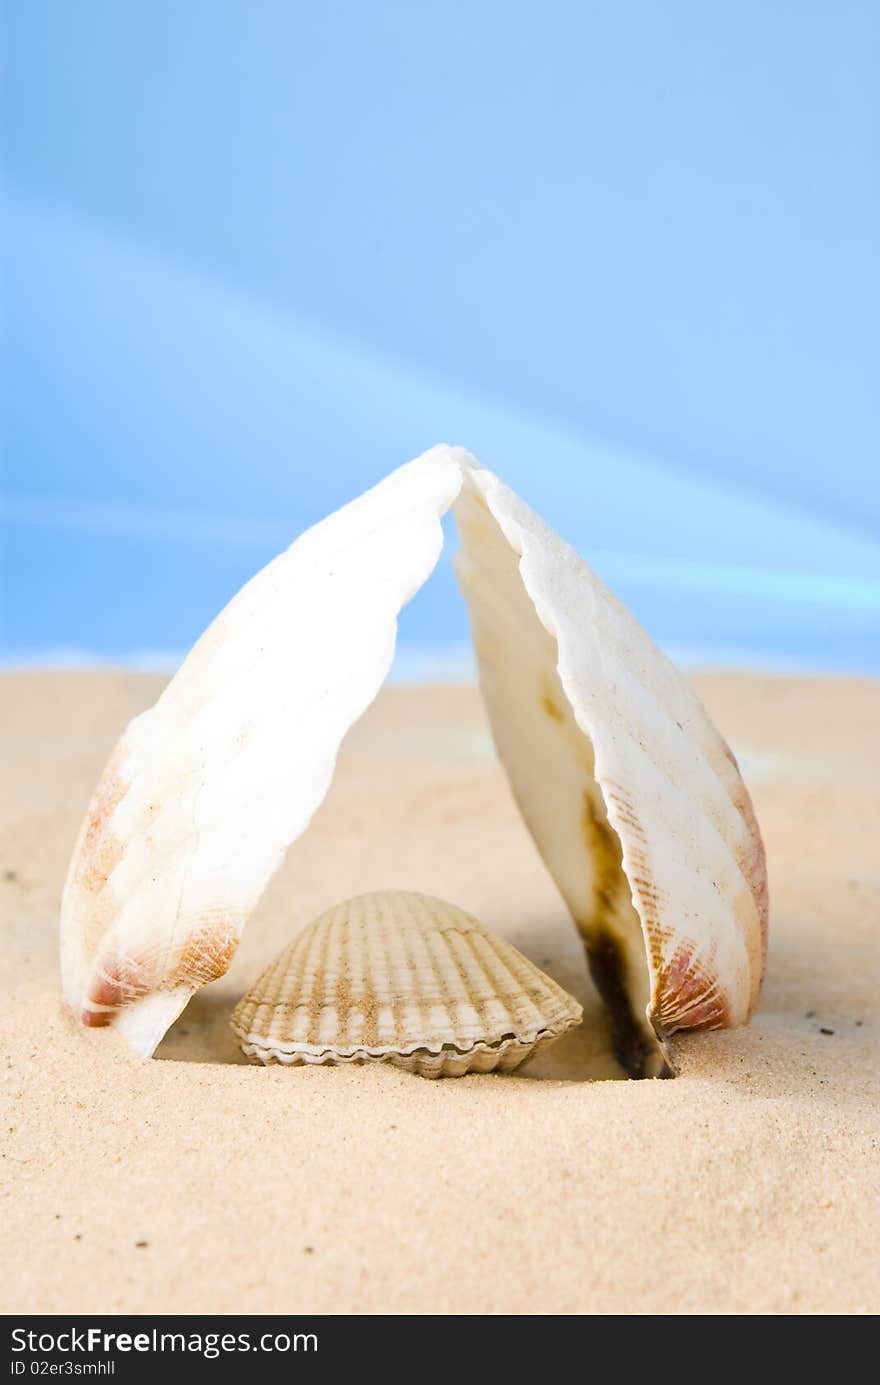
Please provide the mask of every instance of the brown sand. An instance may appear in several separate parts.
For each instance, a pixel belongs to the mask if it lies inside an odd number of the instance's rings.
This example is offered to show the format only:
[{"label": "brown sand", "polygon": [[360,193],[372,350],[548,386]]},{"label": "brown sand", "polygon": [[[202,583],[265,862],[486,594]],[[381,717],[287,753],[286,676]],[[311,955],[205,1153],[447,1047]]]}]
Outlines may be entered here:
[{"label": "brown sand", "polygon": [[[92,785],[123,722],[153,699],[161,681],[137,675],[87,673],[11,675],[0,681],[0,724],[3,730],[0,871],[4,968],[0,1078],[2,1098],[2,1309],[7,1312],[864,1313],[880,1310],[880,1173],[877,1040],[880,1027],[880,683],[716,675],[696,681],[745,764],[769,850],[772,904],[770,965],[761,1007],[750,1029],[679,1041],[682,1077],[668,1082],[589,1081],[616,1075],[573,928],[519,821],[492,753],[476,692],[467,688],[389,689],[347,741],[331,796],[261,903],[228,976],[195,998],[150,1063],[134,1059],[114,1031],[80,1031],[58,1004],[56,920],[66,862]],[[586,1003],[586,1025],[516,1075],[430,1082],[387,1067],[266,1069],[244,1063],[226,1023],[234,1001],[281,944],[318,910],[351,893],[386,885],[416,888],[450,898],[496,927]]]}]

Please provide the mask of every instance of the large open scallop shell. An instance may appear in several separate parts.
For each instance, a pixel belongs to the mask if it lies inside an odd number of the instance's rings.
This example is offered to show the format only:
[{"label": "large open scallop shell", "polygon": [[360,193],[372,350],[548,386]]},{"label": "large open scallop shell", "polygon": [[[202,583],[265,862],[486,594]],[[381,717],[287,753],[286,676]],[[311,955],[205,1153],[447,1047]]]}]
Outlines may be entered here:
[{"label": "large open scallop shell", "polygon": [[584,939],[591,972],[609,1011],[616,1057],[633,1076],[669,1076],[674,1071],[665,1038],[675,1030],[721,1028],[747,1021],[758,998],[766,952],[768,904],[764,852],[758,825],[734,757],[690,687],[633,616],[599,580],[583,560],[490,471],[470,467],[455,506],[461,544],[456,567],[469,608],[483,694],[498,751],[523,817]]},{"label": "large open scallop shell", "polygon": [[510,1071],[581,1020],[582,1006],[513,947],[454,905],[425,895],[401,890],[367,894],[334,906],[311,924],[276,958],[236,1007],[231,1022],[245,1053],[266,1063],[309,1064],[385,1061],[429,1077],[459,1076],[469,1072]]},{"label": "large open scallop shell", "polygon": [[65,997],[85,1025],[118,1024],[138,1051],[148,1056],[196,988],[226,971],[247,918],[290,843],[304,831],[328,789],[341,739],[377,694],[392,661],[398,612],[432,572],[442,546],[441,516],[453,505],[462,541],[458,570],[470,612],[482,686],[499,754],[528,827],[583,936],[592,973],[609,1008],[616,1052],[632,1075],[667,1075],[672,1069],[665,1037],[677,1029],[717,1028],[747,1021],[758,996],[766,951],[767,885],[761,836],[735,759],[683,678],[586,564],[513,493],[461,449],[436,447],[313,528],[245,586],[204,634],[154,707],[130,723],[98,786],[71,861],[62,907],[61,948]]},{"label": "large open scallop shell", "polygon": [[290,844],[303,833],[330,786],[339,744],[375,697],[392,665],[398,612],[430,575],[443,546],[440,518],[461,487],[461,461],[448,448],[439,448],[393,473],[376,487],[310,529],[244,586],[201,637],[153,707],[129,723],[96,789],[69,867],[60,916],[62,978],[67,1002],[86,1026],[118,1025],[137,1051],[148,1057],[196,989],[226,972],[247,919]]}]

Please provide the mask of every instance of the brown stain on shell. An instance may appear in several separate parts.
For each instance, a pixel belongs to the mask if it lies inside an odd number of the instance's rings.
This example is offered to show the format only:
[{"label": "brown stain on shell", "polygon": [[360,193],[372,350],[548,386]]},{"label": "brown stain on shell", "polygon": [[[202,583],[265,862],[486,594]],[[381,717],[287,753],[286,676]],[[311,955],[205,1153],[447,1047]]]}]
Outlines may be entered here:
[{"label": "brown stain on shell", "polygon": [[88,1027],[102,1027],[110,1023],[121,1008],[154,993],[189,987],[196,990],[226,973],[236,952],[241,927],[224,912],[203,916],[184,941],[171,955],[151,953],[122,956],[110,952],[98,961],[81,1015],[81,1022]]},{"label": "brown stain on shell", "polygon": [[[88,1027],[102,1027],[111,1023],[117,1011],[125,1005],[142,998],[152,989],[148,976],[142,963],[138,958],[123,958],[111,956],[102,961],[93,978],[87,997],[87,1004],[82,1007],[81,1022]],[[94,1010],[91,1006],[102,1007]]]},{"label": "brown stain on shell", "polygon": [[88,809],[76,868],[75,879],[78,886],[89,893],[99,893],[122,854],[122,845],[118,836],[109,829],[109,822],[116,808],[124,797],[129,787],[128,781],[121,776],[121,766],[127,747],[121,742],[114,751],[95,790]]},{"label": "brown stain on shell", "polygon": [[[623,868],[623,852],[620,840],[608,817],[600,787],[593,782],[583,795],[582,831],[593,874],[593,897],[590,915],[576,920],[584,940],[589,969],[608,1013],[614,1051],[619,1063],[632,1077],[673,1076],[675,1072],[664,1053],[661,1039],[654,1033],[644,1015],[635,1010],[630,999],[626,948],[623,941],[626,931],[635,927],[643,937],[642,923],[634,906],[631,887]],[[595,780],[594,754],[589,740],[576,725],[558,678],[543,677],[539,690],[540,705],[544,714],[569,732],[568,740],[588,780]],[[644,832],[626,794],[611,785],[609,795],[618,816],[627,826],[634,845],[633,855],[645,873],[648,869],[648,850]],[[647,907],[656,916],[659,897],[644,875],[641,883]]]},{"label": "brown stain on shell", "polygon": [[541,706],[544,712],[549,718],[558,723],[564,724],[567,719],[566,714],[560,706],[551,688],[548,686],[544,688],[541,697]]},{"label": "brown stain on shell", "polygon": [[103,935],[113,916],[114,908],[112,899],[102,896],[110,876],[122,858],[124,847],[122,840],[109,825],[116,809],[128,791],[129,781],[122,776],[121,767],[127,753],[127,745],[121,740],[111,756],[91,799],[82,831],[73,878],[74,885],[86,897],[79,908],[83,919],[82,954],[87,957],[98,952]]},{"label": "brown stain on shell", "polygon": [[727,1000],[720,987],[718,976],[694,958],[692,945],[682,942],[664,968],[662,974],[661,1002],[658,1011],[658,1021],[671,1029],[699,1030],[730,1027],[731,1016]]},{"label": "brown stain on shell", "polygon": [[686,940],[679,942],[670,959],[667,952],[675,934],[661,916],[668,905],[668,893],[656,885],[651,875],[645,834],[630,796],[617,784],[609,787],[609,795],[618,814],[645,846],[628,852],[631,865],[629,880],[639,909],[653,974],[656,979],[653,998],[653,1020],[658,1029],[668,1033],[681,1029],[705,1029],[729,1027],[732,1021],[729,1004],[720,987],[718,976],[694,956],[694,946]]},{"label": "brown stain on shell", "polygon": [[658,1039],[651,1033],[645,1018],[633,1009],[628,986],[626,956],[617,922],[623,911],[631,911],[633,907],[630,886],[623,869],[622,846],[602,806],[596,802],[597,791],[588,790],[584,795],[583,818],[584,839],[594,870],[594,913],[586,926],[581,925],[591,974],[608,1010],[615,1056],[632,1077],[673,1077],[674,1071],[661,1052]]},{"label": "brown stain on shell", "polygon": [[[747,884],[757,912],[760,926],[760,955],[753,969],[754,975],[750,1008],[754,1009],[766,969],[769,927],[769,889],[765,849],[759,825],[750,794],[744,781],[735,755],[726,742],[722,740],[723,749],[726,757],[736,772],[738,779],[736,790],[731,796],[735,807],[745,823],[750,843],[746,850],[737,852],[737,860]],[[750,937],[750,930],[745,929],[744,936]]]},{"label": "brown stain on shell", "polygon": [[190,982],[199,987],[214,981],[226,973],[234,956],[240,939],[242,919],[230,916],[225,910],[201,916],[197,926],[192,929],[178,953],[176,965],[159,989],[175,989]]},{"label": "brown stain on shell", "polygon": [[593,791],[588,790],[584,796],[583,818],[584,836],[594,869],[594,884],[595,910],[600,917],[615,912],[623,889],[629,902],[629,890],[623,870],[621,845],[602,808],[597,805]]},{"label": "brown stain on shell", "polygon": [[651,1035],[644,1020],[633,1013],[628,992],[625,957],[618,941],[612,933],[599,927],[592,930],[585,940],[590,972],[607,1008],[611,1026],[613,1050],[618,1061],[628,1074],[635,1078],[658,1077],[667,1078],[675,1076],[674,1069],[663,1053],[658,1040]]}]

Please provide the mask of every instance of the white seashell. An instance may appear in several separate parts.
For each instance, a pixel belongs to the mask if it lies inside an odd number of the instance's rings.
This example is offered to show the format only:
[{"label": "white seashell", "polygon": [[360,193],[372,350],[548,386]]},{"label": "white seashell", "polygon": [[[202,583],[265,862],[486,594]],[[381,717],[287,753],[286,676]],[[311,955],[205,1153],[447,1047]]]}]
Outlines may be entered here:
[{"label": "white seashell", "polygon": [[441,517],[453,502],[462,542],[457,568],[470,610],[482,686],[498,750],[526,822],[584,937],[593,975],[609,1007],[618,1055],[635,1076],[671,1072],[664,1036],[677,1029],[719,1027],[746,1021],[758,996],[766,948],[767,892],[762,840],[735,760],[687,684],[590,568],[501,482],[461,450],[438,446],[309,531],[244,587],[202,637],[154,707],[129,725],[96,791],[71,863],[61,911],[62,972],[67,1000],[85,1024],[118,1023],[138,1051],[148,1055],[196,988],[227,970],[244,923],[290,843],[303,832],[329,787],[339,743],[379,690],[392,661],[398,612],[432,572],[442,545]]},{"label": "white seashell", "polygon": [[148,1056],[197,988],[227,971],[244,924],[291,842],[301,835],[328,790],[341,740],[375,697],[392,663],[398,611],[431,573],[443,545],[440,518],[461,486],[461,460],[448,448],[438,448],[393,473],[379,485],[311,529],[244,586],[198,641],[155,705],[128,725],[95,792],[69,868],[61,912],[61,961],[65,997],[85,1025],[117,1024],[137,1051]]},{"label": "white seashell", "polygon": [[456,566],[469,609],[481,684],[497,748],[521,812],[585,940],[592,975],[609,1009],[617,1058],[633,1076],[672,1075],[664,1037],[677,1029],[726,1027],[748,1020],[760,989],[766,949],[768,904],[764,852],[755,816],[735,759],[688,685],[626,608],[608,591],[582,559],[489,471],[469,467],[455,509],[462,544]]},{"label": "white seashell", "polygon": [[235,1009],[231,1023],[245,1053],[266,1063],[313,1064],[385,1061],[428,1077],[459,1076],[469,1072],[509,1071],[555,1040],[582,1018],[581,1006],[510,944],[490,932],[469,914],[444,901],[413,892],[385,891],[360,896],[329,909],[301,933],[266,970]]}]

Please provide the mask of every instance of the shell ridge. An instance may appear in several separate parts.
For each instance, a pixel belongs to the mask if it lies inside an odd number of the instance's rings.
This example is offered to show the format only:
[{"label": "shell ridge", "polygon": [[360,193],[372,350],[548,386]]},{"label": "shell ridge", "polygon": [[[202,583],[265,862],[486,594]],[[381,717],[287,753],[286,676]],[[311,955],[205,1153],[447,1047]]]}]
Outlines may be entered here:
[{"label": "shell ridge", "polygon": [[[522,996],[523,988],[521,978],[517,977],[509,958],[504,955],[502,949],[496,945],[495,938],[490,941],[484,938],[475,937],[469,940],[469,946],[472,954],[478,957],[491,986],[495,991],[501,1001],[507,1004],[506,995],[516,996],[518,990]],[[529,1022],[523,1016],[522,1023],[528,1026]]]},{"label": "shell ridge", "polygon": [[[467,968],[459,954],[458,947],[463,945],[463,935],[448,928],[440,934],[437,941],[438,948],[442,947],[448,959],[448,966],[457,978],[460,991],[456,1002],[457,1008],[456,1019],[463,1033],[477,1024],[484,1021],[484,1010],[481,997],[475,995],[469,982]],[[472,1012],[476,1019],[471,1021],[468,1011]],[[473,1047],[472,1037],[469,1044]]]},{"label": "shell ridge", "polygon": [[[433,1011],[443,1004],[451,1011],[453,1006],[469,1001],[468,975],[459,967],[455,966],[450,939],[462,936],[457,928],[441,927],[437,925],[437,916],[441,912],[428,897],[418,894],[412,896],[414,917],[419,925],[418,946],[423,958],[426,977],[430,977],[429,993],[422,992],[419,1001],[419,1021],[425,1032],[431,1032],[437,1021]],[[442,967],[444,957],[452,962],[451,970]],[[460,991],[456,995],[456,982]]]}]

